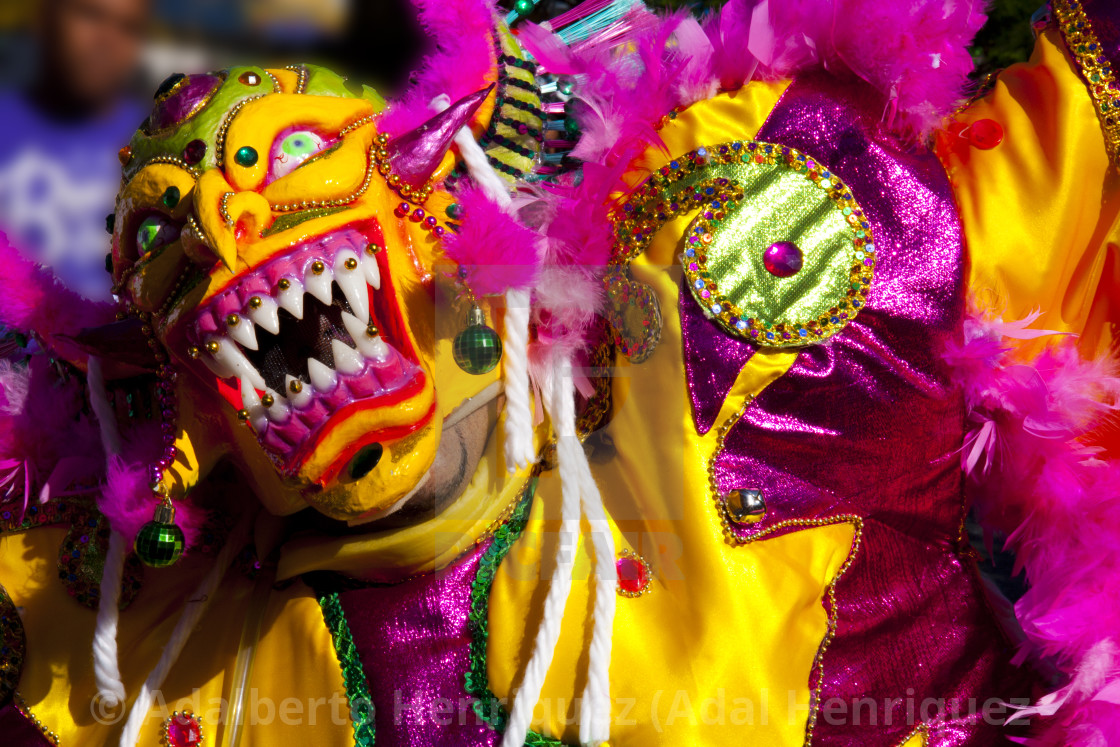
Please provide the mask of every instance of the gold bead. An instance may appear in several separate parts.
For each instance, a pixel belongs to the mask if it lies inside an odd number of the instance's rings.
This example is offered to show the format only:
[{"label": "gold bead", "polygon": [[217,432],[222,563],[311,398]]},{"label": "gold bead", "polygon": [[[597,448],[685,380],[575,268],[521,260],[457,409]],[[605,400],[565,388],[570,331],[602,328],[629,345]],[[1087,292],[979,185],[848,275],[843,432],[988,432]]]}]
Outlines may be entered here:
[{"label": "gold bead", "polygon": [[347,270],[355,270],[358,266],[358,260],[352,257],[345,260],[344,265]]},{"label": "gold bead", "polygon": [[395,174],[391,174],[387,180],[390,185],[395,187],[400,184],[401,179],[399,175]]},{"label": "gold bead", "polygon": [[248,409],[242,409],[237,411],[237,416],[240,421],[244,422],[248,420],[250,415]]},{"label": "gold bead", "polygon": [[317,260],[312,263],[311,268],[313,274],[318,275],[322,274],[325,269],[325,264],[321,261]]},{"label": "gold bead", "polygon": [[291,285],[290,279],[283,278],[278,281],[277,286],[279,290],[284,291],[289,289]]},{"label": "gold bead", "polygon": [[193,359],[197,359],[200,355],[200,351],[198,347],[194,346],[190,346],[187,350],[188,356]]},{"label": "gold bead", "polygon": [[289,390],[294,394],[299,394],[302,390],[303,387],[302,384],[299,380],[292,380],[289,385]]},{"label": "gold bead", "polygon": [[275,400],[273,396],[266,393],[261,398],[261,403],[266,407],[271,407],[275,404]]},{"label": "gold bead", "polygon": [[262,304],[262,300],[259,296],[254,296],[249,299],[248,303],[249,307],[255,309],[259,308]]},{"label": "gold bead", "polygon": [[370,337],[374,337],[378,335],[379,331],[377,327],[373,324],[369,324],[366,329],[366,334]]},{"label": "gold bead", "polygon": [[382,247],[380,245],[373,243],[369,243],[365,250],[366,254],[372,256],[381,251]]},{"label": "gold bead", "polygon": [[226,318],[226,322],[228,326],[232,327],[238,325],[240,321],[240,317],[235,313],[230,313]]},{"label": "gold bead", "polygon": [[216,354],[220,350],[220,346],[219,342],[215,340],[211,340],[206,343],[206,349],[212,354]]}]

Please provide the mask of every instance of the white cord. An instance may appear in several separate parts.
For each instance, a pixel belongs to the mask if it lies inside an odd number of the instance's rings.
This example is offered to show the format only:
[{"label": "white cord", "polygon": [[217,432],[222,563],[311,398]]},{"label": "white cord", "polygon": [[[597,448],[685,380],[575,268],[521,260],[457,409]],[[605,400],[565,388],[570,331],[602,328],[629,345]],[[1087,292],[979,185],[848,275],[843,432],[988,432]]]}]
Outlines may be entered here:
[{"label": "white cord", "polygon": [[530,311],[530,293],[525,290],[510,289],[506,293],[506,309],[503,348],[506,352],[503,368],[504,385],[507,398],[505,410],[504,453],[508,471],[512,472],[519,468],[525,468],[535,460],[528,368],[528,354]]},{"label": "white cord", "polygon": [[523,747],[529,729],[533,711],[540,697],[546,675],[553,657],[572,584],[572,571],[580,528],[580,493],[581,473],[579,464],[582,448],[575,434],[574,417],[574,403],[570,360],[561,360],[552,376],[550,414],[557,437],[557,452],[562,489],[561,520],[556,565],[552,575],[542,614],[541,624],[534,639],[533,650],[520,687],[516,692],[501,747]]},{"label": "white cord", "polygon": [[248,511],[230,533],[208,574],[189,599],[167,643],[157,664],[143,684],[132,706],[120,738],[120,747],[136,747],[140,731],[148,717],[156,694],[213,598],[219,584],[236,555],[244,546],[253,515]]},{"label": "white cord", "polygon": [[[526,467],[535,460],[528,368],[528,352],[530,309],[530,293],[526,290],[509,289],[506,293],[506,310],[503,345],[503,375],[507,400],[504,439],[504,453],[508,471]],[[489,199],[502,209],[508,211],[512,202],[506,183],[491,165],[485,152],[475,139],[469,127],[464,126],[455,134],[454,141],[473,180]],[[429,103],[429,108],[438,112],[450,107],[450,98],[445,94],[436,97]]]},{"label": "white cord", "polygon": [[588,677],[581,704],[579,740],[584,747],[598,747],[609,740],[611,715],[610,667],[617,596],[617,580],[614,539],[598,487],[591,473],[585,452],[580,449],[582,506],[589,522],[595,562],[593,625],[589,650]]},{"label": "white cord", "polygon": [[[125,556],[125,543],[120,533],[113,528],[110,535],[100,587],[100,594],[92,648],[94,674],[98,697],[106,708],[115,709],[124,705],[126,693],[120,673],[117,639],[119,620],[119,602]],[[91,407],[97,419],[107,464],[120,454],[121,443],[115,416],[107,395],[100,359],[91,356],[88,363],[87,378]]]}]

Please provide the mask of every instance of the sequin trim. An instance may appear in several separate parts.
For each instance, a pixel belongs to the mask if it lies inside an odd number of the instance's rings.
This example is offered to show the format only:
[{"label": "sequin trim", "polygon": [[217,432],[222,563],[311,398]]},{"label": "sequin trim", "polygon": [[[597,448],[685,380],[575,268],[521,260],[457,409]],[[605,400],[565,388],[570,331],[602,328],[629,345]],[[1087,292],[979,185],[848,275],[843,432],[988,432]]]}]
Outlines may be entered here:
[{"label": "sequin trim", "polygon": [[862,544],[863,518],[853,514],[844,514],[816,519],[791,519],[775,523],[753,533],[738,533],[735,529],[719,489],[715,474],[715,464],[724,447],[725,438],[731,428],[742,416],[753,401],[754,397],[748,397],[741,408],[721,425],[717,434],[716,445],[708,462],[709,490],[719,515],[725,541],[733,545],[744,545],[781,533],[788,528],[803,529],[850,523],[854,529],[852,543],[846,558],[827,588],[823,602],[827,612],[827,625],[826,632],[815,657],[812,669],[816,682],[811,691],[811,700],[805,735],[804,746],[811,747],[819,711],[822,701],[822,691],[824,680],[824,658],[831,643],[835,636],[838,623],[836,593],[836,587],[854,561]]},{"label": "sequin trim", "polygon": [[15,605],[4,588],[0,585],[0,704],[14,694],[20,679],[26,648],[26,639],[22,621]]},{"label": "sequin trim", "polygon": [[13,695],[13,702],[18,712],[25,718],[31,722],[50,743],[57,746],[60,745],[60,738],[44,724],[32,713],[21,695],[17,691]]},{"label": "sequin trim", "polygon": [[[873,278],[876,255],[871,227],[848,187],[839,178],[809,156],[787,146],[753,141],[736,141],[694,150],[670,161],[638,186],[612,215],[615,245],[613,264],[627,266],[632,259],[644,252],[664,225],[675,218],[700,211],[687,230],[681,262],[691,292],[708,317],[731,334],[768,347],[795,347],[822,341],[842,329],[863,308]],[[743,189],[736,179],[728,177],[703,178],[706,171],[729,166],[776,166],[797,173],[819,188],[841,214],[843,222],[851,232],[851,252],[844,267],[828,269],[848,273],[845,295],[829,298],[830,304],[813,305],[813,317],[781,322],[779,310],[748,313],[732,300],[719,282],[725,273],[708,265],[709,252],[721,229],[735,210],[749,209]]]},{"label": "sequin trim", "polygon": [[[505,524],[496,530],[492,542],[483,553],[471,588],[470,608],[468,617],[472,634],[470,646],[469,671],[464,675],[465,691],[474,698],[472,708],[477,716],[497,732],[504,732],[508,721],[508,714],[489,687],[486,660],[489,600],[494,578],[500,564],[525,528],[539,479],[535,475],[530,481],[520,501]],[[561,747],[563,743],[530,730],[524,744],[531,747]]]},{"label": "sequin trim", "polygon": [[1100,122],[1110,162],[1114,168],[1120,168],[1120,90],[1113,70],[1093,29],[1089,18],[1078,0],[1052,0],[1051,6],[1058,23],[1058,27],[1069,51],[1088,89]]},{"label": "sequin trim", "polygon": [[331,634],[337,657],[343,673],[347,696],[350,706],[355,743],[356,747],[370,747],[374,745],[375,732],[372,701],[363,669],[337,592],[322,595],[319,600],[326,624]]}]

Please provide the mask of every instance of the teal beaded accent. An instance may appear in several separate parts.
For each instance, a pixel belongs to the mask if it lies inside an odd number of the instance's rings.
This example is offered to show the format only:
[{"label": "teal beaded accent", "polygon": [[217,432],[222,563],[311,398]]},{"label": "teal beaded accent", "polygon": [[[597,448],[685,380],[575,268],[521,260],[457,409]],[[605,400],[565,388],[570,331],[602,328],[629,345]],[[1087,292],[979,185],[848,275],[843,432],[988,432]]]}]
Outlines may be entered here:
[{"label": "teal beaded accent", "polygon": [[177,525],[164,523],[156,521],[150,521],[141,528],[134,541],[134,549],[137,555],[144,564],[151,567],[160,568],[172,565],[179,559],[185,547],[185,539],[182,531]]},{"label": "teal beaded accent", "polygon": [[[473,697],[472,707],[476,715],[496,731],[504,732],[508,721],[508,714],[489,687],[486,662],[489,599],[494,577],[502,561],[525,528],[539,479],[535,476],[530,479],[522,498],[506,522],[495,533],[492,541],[481,557],[471,590],[470,608],[468,618],[471,630],[469,669],[464,678],[466,692]],[[529,730],[525,745],[532,747],[564,747],[562,742]]]},{"label": "teal beaded accent", "polygon": [[243,167],[250,167],[256,164],[258,160],[258,154],[256,150],[249,146],[244,146],[235,153],[234,159],[237,164]]},{"label": "teal beaded accent", "polygon": [[337,657],[343,673],[347,696],[350,706],[355,743],[356,747],[373,747],[375,740],[375,729],[372,703],[364,671],[358,656],[337,592],[323,595],[319,600],[326,624],[331,634]]},{"label": "teal beaded accent", "polygon": [[501,358],[502,350],[501,339],[492,328],[479,324],[472,324],[457,335],[453,344],[453,355],[456,362],[467,373],[478,375],[487,373],[495,367]]}]

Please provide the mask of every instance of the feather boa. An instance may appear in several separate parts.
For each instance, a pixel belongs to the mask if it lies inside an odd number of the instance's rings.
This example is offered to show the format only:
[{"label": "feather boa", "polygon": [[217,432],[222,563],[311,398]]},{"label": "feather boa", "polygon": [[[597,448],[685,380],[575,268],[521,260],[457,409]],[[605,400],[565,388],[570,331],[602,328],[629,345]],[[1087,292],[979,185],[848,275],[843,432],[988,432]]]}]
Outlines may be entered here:
[{"label": "feather boa", "polygon": [[1084,360],[1079,355],[1073,338],[1061,336],[1030,363],[1016,358],[1015,342],[1055,333],[1031,328],[1039,313],[1010,323],[977,312],[966,322],[964,338],[947,350],[947,359],[965,393],[971,425],[961,459],[977,516],[987,531],[1001,531],[1016,554],[1017,570],[1025,570],[1030,587],[1014,608],[1027,640],[1016,660],[1039,656],[1053,663],[1067,677],[1067,684],[1017,715],[1044,717],[1041,729],[1024,744],[1045,747],[1058,744],[1097,747],[1120,743],[1120,583],[1120,462],[1106,459],[1092,441],[1093,432],[1108,425],[1120,403],[1120,364],[1111,358]]}]

